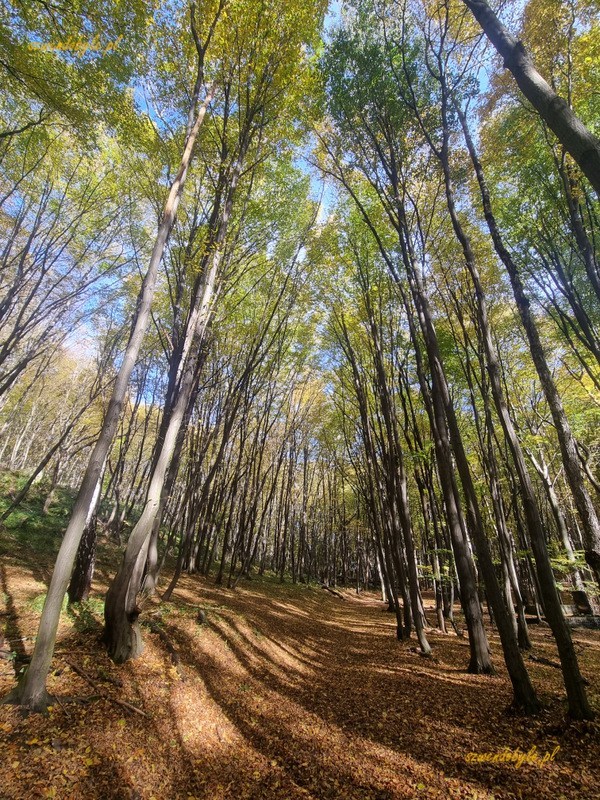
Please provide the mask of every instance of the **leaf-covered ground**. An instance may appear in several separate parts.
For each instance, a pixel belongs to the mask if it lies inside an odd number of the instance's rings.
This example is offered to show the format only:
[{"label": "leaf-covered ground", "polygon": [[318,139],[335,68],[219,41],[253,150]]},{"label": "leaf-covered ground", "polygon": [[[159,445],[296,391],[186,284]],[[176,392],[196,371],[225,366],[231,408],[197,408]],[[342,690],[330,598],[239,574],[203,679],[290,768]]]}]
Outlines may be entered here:
[{"label": "leaf-covered ground", "polygon": [[[183,579],[171,603],[146,609],[145,655],[121,668],[111,663],[97,642],[102,604],[96,600],[75,612],[64,611],[49,689],[60,697],[47,714],[24,716],[14,707],[0,705],[0,746],[2,754],[1,798],[207,798],[372,799],[413,798],[598,798],[600,794],[600,725],[565,722],[559,670],[530,661],[531,673],[548,709],[532,720],[506,714],[511,695],[495,632],[490,632],[499,676],[492,678],[466,675],[467,640],[429,631],[436,659],[426,660],[394,638],[394,620],[376,596],[344,592],[344,601],[318,588],[255,580],[230,591],[190,576]],[[1,624],[17,662],[30,651],[49,571],[22,549],[16,556],[5,549],[0,568]],[[600,711],[600,632],[576,631],[575,638],[594,706]],[[554,761],[541,766],[468,762],[469,754],[533,749],[540,755],[555,751]],[[547,628],[532,628],[536,654],[554,662],[557,657]],[[0,661],[0,693],[14,686],[14,661]],[[98,594],[107,575],[100,563]],[[203,625],[196,620],[199,607],[207,614]],[[145,715],[113,702],[120,699]]]}]

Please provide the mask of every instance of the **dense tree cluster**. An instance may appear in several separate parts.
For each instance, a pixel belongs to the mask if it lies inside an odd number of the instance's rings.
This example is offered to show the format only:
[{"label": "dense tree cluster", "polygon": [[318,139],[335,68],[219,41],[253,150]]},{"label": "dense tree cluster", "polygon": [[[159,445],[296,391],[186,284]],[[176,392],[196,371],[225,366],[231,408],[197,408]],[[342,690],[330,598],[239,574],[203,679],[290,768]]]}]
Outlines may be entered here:
[{"label": "dense tree cluster", "polygon": [[484,603],[497,628],[517,707],[531,713],[540,707],[522,655],[530,647],[526,616],[545,617],[556,641],[570,712],[576,719],[592,717],[563,605],[569,589],[595,612],[600,578],[600,330],[598,77],[599,30],[596,0],[529,0],[518,15],[501,19],[482,0],[351,0],[329,17],[323,0],[219,0],[107,3],[9,3],[0,14],[0,70],[7,90],[0,101],[0,456],[2,467],[24,477],[4,518],[21,504],[34,481],[45,481],[48,508],[59,484],[78,490],[45,603],[32,662],[10,699],[35,708],[43,707],[62,599],[81,602],[90,592],[98,534],[108,535],[123,548],[123,560],[106,593],[104,641],[111,657],[120,663],[141,653],[140,614],[149,595],[170,597],[182,572],[199,573],[231,587],[266,570],[285,580],[381,589],[402,640],[415,632],[422,655],[430,655],[422,591],[434,590],[437,627],[445,633],[458,600],[469,636],[471,673],[495,671],[484,623]]}]

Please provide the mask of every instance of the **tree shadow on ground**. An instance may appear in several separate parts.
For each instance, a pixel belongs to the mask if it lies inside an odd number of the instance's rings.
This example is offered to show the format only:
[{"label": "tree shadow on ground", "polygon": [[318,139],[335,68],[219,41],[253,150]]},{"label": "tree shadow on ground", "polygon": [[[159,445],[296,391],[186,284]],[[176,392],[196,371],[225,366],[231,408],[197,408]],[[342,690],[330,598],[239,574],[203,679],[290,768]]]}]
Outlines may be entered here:
[{"label": "tree shadow on ground", "polygon": [[1,648],[6,651],[8,657],[12,662],[16,677],[19,674],[23,666],[28,663],[29,658],[24,644],[25,640],[19,624],[19,617],[14,603],[13,596],[9,589],[5,563],[0,563],[0,590],[6,611],[2,618],[6,621],[4,632],[4,642]]},{"label": "tree shadow on ground", "polygon": [[[430,631],[436,661],[423,659],[411,649],[415,642],[398,643],[394,636],[395,625],[380,602],[366,598],[339,600],[315,589],[252,586],[231,592],[185,576],[172,602],[162,608],[162,625],[181,659],[180,670],[174,666],[163,640],[155,633],[145,631],[146,650],[142,658],[117,668],[96,641],[97,618],[62,628],[49,689],[64,698],[47,719],[19,720],[15,711],[1,708],[0,737],[10,722],[11,733],[3,738],[6,748],[6,798],[37,797],[31,786],[55,787],[57,797],[126,800],[174,799],[238,800],[384,800],[457,797],[482,800],[564,796],[585,800],[596,797],[600,748],[595,730],[563,726],[559,706],[533,721],[504,714],[511,695],[495,633],[491,633],[499,677],[467,676],[468,642]],[[466,762],[467,752],[498,752],[504,747],[550,751],[556,743],[562,745],[556,764],[543,768]],[[561,696],[560,676],[547,667],[536,667],[536,677],[548,676],[547,691],[554,698]],[[70,662],[87,672],[110,699],[102,697],[68,666]],[[69,746],[56,751],[52,742],[58,730]],[[66,695],[86,696],[86,704],[68,705]],[[136,706],[146,717],[116,704],[118,698]],[[591,646],[585,650],[593,665],[598,663],[598,653]],[[206,623],[196,623],[197,607],[206,609]],[[552,646],[541,633],[535,632],[536,645]],[[598,635],[590,632],[590,643],[597,643]]]},{"label": "tree shadow on ground", "polygon": [[[464,759],[469,752],[499,752],[504,746],[528,751],[534,743],[542,753],[553,745],[533,721],[509,718],[503,713],[512,698],[507,679],[467,675],[455,662],[468,656],[467,643],[452,640],[453,663],[440,665],[426,661],[390,637],[391,625],[380,626],[377,622],[378,607],[325,604],[317,598],[303,598],[301,610],[291,603],[244,595],[239,602],[229,597],[234,614],[213,614],[203,630],[220,639],[231,658],[223,663],[198,647],[197,637],[173,627],[168,628],[187,665],[200,675],[209,694],[251,747],[284,765],[294,782],[319,798],[340,797],[339,780],[343,780],[344,797],[367,797],[373,790],[382,797],[398,797],[398,777],[394,780],[395,790],[387,788],[390,772],[405,778],[405,787],[440,785],[455,780],[477,792],[497,789],[502,784],[525,797],[533,782],[532,798],[544,783],[565,790],[565,775],[547,768],[523,767],[519,773],[511,764],[470,764]],[[379,767],[364,774],[364,759],[379,763]],[[573,790],[577,792],[577,775],[573,774]],[[451,640],[442,637],[445,650]],[[244,612],[241,618],[235,615],[237,608]],[[319,751],[315,750],[315,740],[321,742]]]}]

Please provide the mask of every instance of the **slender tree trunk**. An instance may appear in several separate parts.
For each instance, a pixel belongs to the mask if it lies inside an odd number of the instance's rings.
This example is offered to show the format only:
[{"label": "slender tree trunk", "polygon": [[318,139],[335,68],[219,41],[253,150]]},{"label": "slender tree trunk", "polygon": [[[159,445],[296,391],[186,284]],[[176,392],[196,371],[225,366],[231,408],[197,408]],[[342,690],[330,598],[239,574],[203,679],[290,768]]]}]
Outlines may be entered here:
[{"label": "slender tree trunk", "polygon": [[[460,597],[468,628],[471,656],[468,671],[477,674],[490,674],[494,673],[477,590],[475,566],[463,528],[464,524],[460,507],[457,501],[458,492],[455,481],[447,413],[452,416],[453,410],[428,301],[414,264],[403,226],[402,220],[400,226],[406,270],[425,345],[432,376],[432,389],[430,393],[422,366],[418,366],[419,380],[428,411],[436,455],[436,462],[446,510],[446,517],[451,538],[456,567],[460,582]],[[414,329],[411,324],[411,336],[416,352],[419,347]],[[407,307],[410,316],[411,309]]]},{"label": "slender tree trunk", "polygon": [[[99,437],[92,452],[56,562],[41,618],[31,663],[19,685],[9,694],[7,701],[27,706],[34,710],[42,710],[48,705],[49,697],[46,688],[46,681],[52,658],[62,603],[71,575],[78,547],[86,525],[95,490],[116,431],[131,375],[150,319],[150,312],[160,262],[173,225],[197,136],[214,93],[212,86],[198,111],[193,127],[189,131],[179,169],[168,195],[147,272],[141,289],[132,330],[117,376]],[[198,99],[196,95],[192,103],[194,110]]]},{"label": "slender tree trunk", "polygon": [[[579,719],[592,719],[593,715],[588,703],[583,681],[579,668],[569,629],[564,618],[550,563],[544,530],[532,483],[521,446],[519,442],[503,396],[498,362],[492,343],[486,316],[485,299],[468,240],[462,231],[449,195],[449,205],[455,230],[463,248],[466,263],[474,285],[491,386],[495,404],[517,472],[522,501],[535,560],[546,614],[557,643],[571,715]],[[480,163],[477,170],[482,196],[488,200],[486,218],[489,226],[491,219],[491,209]],[[463,126],[474,165],[478,163],[474,159],[475,153],[463,116]],[[494,219],[491,229],[495,232],[495,243],[500,241]],[[574,456],[579,470],[580,465],[573,441]],[[527,303],[526,320],[532,323]],[[556,400],[562,406],[552,380]],[[514,289],[516,284],[511,273],[511,280]],[[538,329],[532,325],[536,338]],[[542,359],[547,370],[547,366],[542,352]],[[515,298],[519,306],[519,300],[515,291]],[[447,192],[450,194],[447,175]]]},{"label": "slender tree trunk", "polygon": [[576,561],[575,554],[567,526],[566,520],[561,508],[557,494],[550,476],[548,467],[541,453],[539,460],[534,458],[530,452],[530,458],[541,479],[547,494],[553,516],[555,520],[559,536],[566,553],[567,558],[573,569],[572,578],[576,590],[583,593],[586,597],[588,604],[592,605],[592,599],[588,598],[580,571],[574,566]]},{"label": "slender tree trunk", "polygon": [[506,30],[485,0],[462,0],[471,11],[498,52],[504,60],[504,66],[510,70],[524,95],[531,103],[544,121],[577,163],[592,185],[600,199],[600,141],[583,124],[564,99],[558,96],[536,69],[532,60],[522,43]]},{"label": "slender tree trunk", "polygon": [[68,588],[69,603],[79,602],[88,599],[94,572],[96,551],[97,523],[97,512],[101,494],[103,469],[96,488],[86,523],[85,529],[78,548],[75,564]]},{"label": "slender tree trunk", "polygon": [[141,635],[137,621],[140,611],[137,598],[140,588],[152,532],[160,507],[164,482],[177,442],[179,431],[183,421],[194,383],[196,360],[192,351],[193,343],[197,336],[202,337],[212,314],[218,267],[220,263],[220,253],[217,249],[196,305],[192,311],[188,327],[187,340],[182,357],[182,372],[178,394],[165,435],[163,444],[152,474],[142,515],[131,532],[121,567],[110,586],[105,600],[105,623],[104,640],[111,658],[117,663],[121,663],[140,654],[142,649]]}]

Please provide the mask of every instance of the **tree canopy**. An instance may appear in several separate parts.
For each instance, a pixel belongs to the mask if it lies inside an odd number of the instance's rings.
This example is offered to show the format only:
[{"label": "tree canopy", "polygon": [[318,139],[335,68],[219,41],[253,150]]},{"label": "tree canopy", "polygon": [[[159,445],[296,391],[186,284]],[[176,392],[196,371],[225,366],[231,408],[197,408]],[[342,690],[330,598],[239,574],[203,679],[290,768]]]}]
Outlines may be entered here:
[{"label": "tree canopy", "polygon": [[[347,0],[329,5],[323,0],[155,0],[151,2],[16,0],[0,9],[0,429],[1,518],[6,536],[24,536],[23,519],[39,501],[42,530],[56,504],[65,504],[52,551],[55,561],[32,650],[4,700],[40,712],[53,702],[48,686],[65,595],[71,609],[102,595],[102,644],[114,664],[143,657],[143,627],[160,604],[170,604],[189,575],[224,592],[267,578],[294,586],[321,585],[332,597],[381,591],[400,648],[413,640],[434,681],[440,638],[465,634],[462,668],[472,675],[508,675],[506,705],[519,714],[538,715],[548,701],[530,662],[536,660],[533,625],[546,624],[570,717],[591,722],[597,709],[597,685],[589,682],[573,627],[600,619],[600,223],[599,21],[597,0],[532,0],[514,5],[471,0]],[[117,556],[96,588],[95,561],[106,550]]]}]

